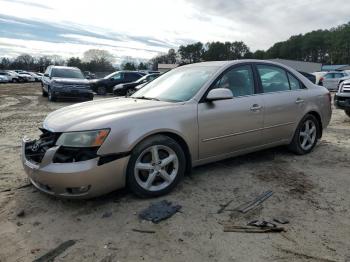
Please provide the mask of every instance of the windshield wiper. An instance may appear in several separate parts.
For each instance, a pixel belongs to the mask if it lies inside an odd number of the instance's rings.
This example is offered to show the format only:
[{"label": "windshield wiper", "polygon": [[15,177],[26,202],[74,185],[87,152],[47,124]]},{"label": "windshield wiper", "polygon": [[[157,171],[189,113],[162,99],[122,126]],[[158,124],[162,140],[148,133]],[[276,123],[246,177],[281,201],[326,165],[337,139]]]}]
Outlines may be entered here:
[{"label": "windshield wiper", "polygon": [[148,100],[161,101],[159,99],[150,97],[141,96],[139,97],[133,97],[131,98],[140,99]]}]

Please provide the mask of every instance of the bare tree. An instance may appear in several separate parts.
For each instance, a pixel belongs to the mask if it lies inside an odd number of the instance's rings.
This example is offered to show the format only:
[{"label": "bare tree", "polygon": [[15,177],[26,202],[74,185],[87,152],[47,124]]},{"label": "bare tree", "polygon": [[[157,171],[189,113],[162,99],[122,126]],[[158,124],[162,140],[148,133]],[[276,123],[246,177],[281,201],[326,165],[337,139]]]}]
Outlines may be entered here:
[{"label": "bare tree", "polygon": [[85,62],[98,61],[102,61],[111,63],[113,60],[113,55],[107,51],[105,50],[95,49],[91,49],[86,51],[85,51],[83,55],[83,59]]}]

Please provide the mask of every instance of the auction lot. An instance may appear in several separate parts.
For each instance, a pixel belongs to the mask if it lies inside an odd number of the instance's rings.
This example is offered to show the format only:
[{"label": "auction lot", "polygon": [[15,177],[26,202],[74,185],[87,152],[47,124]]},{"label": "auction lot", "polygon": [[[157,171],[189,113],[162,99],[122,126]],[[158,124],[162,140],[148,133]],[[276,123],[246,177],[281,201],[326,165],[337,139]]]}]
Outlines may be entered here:
[{"label": "auction lot", "polygon": [[[75,201],[57,199],[41,193],[31,186],[18,188],[28,183],[20,161],[20,140],[25,135],[36,137],[40,134],[38,128],[47,114],[73,102],[49,102],[42,96],[39,82],[23,84],[0,84],[0,91],[0,244],[0,261],[31,261],[68,240],[76,240],[75,244],[57,257],[56,261],[242,261],[350,261],[350,197],[350,120],[343,111],[334,109],[331,122],[318,145],[310,155],[296,156],[282,147],[226,160],[197,168],[180,183],[171,194],[157,199],[139,199],[126,190],[121,190],[97,199]],[[255,219],[271,220],[281,216],[291,222],[285,226],[286,233],[247,233],[223,232],[223,223],[229,221],[233,224],[245,225]],[[158,224],[138,220],[138,214],[151,203],[162,199],[166,199],[182,206],[181,212]],[[245,214],[232,210],[268,190],[272,190],[274,194],[257,208]],[[231,202],[224,212],[218,213],[220,206]],[[154,231],[154,233],[135,232],[134,229]],[[95,99],[105,99],[96,95]]]}]

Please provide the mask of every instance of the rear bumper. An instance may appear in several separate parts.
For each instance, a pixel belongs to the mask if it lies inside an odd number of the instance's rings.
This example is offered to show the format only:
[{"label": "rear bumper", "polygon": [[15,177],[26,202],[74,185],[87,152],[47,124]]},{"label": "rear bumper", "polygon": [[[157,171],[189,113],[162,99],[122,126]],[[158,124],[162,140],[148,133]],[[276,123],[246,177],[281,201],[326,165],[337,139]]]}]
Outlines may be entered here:
[{"label": "rear bumper", "polygon": [[41,163],[34,163],[27,159],[25,155],[25,144],[32,141],[25,138],[22,141],[22,163],[25,171],[33,185],[41,191],[51,195],[68,198],[82,199],[91,198],[111,192],[125,186],[125,175],[129,156],[124,157],[98,166],[98,157],[90,160],[70,163],[53,163],[53,158],[59,146],[52,147],[46,151]]},{"label": "rear bumper", "polygon": [[336,108],[346,110],[350,110],[350,93],[336,93],[334,97],[334,104]]}]

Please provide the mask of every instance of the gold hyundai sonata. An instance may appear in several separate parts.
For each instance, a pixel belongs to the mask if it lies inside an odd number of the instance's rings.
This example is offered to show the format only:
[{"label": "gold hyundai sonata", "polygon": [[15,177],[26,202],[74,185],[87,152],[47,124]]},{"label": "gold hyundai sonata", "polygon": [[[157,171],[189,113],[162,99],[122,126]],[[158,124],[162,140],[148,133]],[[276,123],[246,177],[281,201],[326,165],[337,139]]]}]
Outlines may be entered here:
[{"label": "gold hyundai sonata", "polygon": [[251,152],[281,145],[286,145],[297,154],[305,154],[311,152],[322,135],[322,131],[329,123],[331,116],[331,101],[329,92],[323,87],[315,85],[295,70],[277,63],[257,60],[241,60],[237,61],[207,62],[182,66],[164,74],[150,83],[130,97],[105,99],[78,104],[66,107],[49,114],[43,123],[41,136],[34,140],[24,138],[22,144],[22,159],[24,168],[34,186],[46,193],[62,197],[79,198],[88,198],[107,193],[126,186],[139,196],[148,197],[163,195],[172,190],[192,167]]}]

